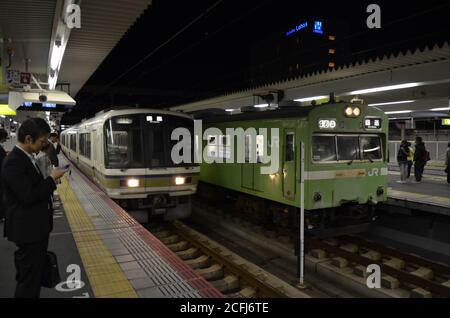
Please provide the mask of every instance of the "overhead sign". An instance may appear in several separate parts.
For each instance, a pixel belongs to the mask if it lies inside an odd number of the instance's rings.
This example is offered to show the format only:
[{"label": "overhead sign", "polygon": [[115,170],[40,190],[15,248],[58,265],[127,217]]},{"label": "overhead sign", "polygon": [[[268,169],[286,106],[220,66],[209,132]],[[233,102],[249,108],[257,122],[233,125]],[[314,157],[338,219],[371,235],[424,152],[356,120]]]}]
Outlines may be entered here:
[{"label": "overhead sign", "polygon": [[20,74],[20,84],[28,85],[31,84],[31,73],[23,72],[21,73]]},{"label": "overhead sign", "polygon": [[11,85],[16,85],[20,84],[21,74],[21,72],[17,70],[7,70],[7,83]]},{"label": "overhead sign", "polygon": [[26,72],[22,72],[18,70],[7,70],[7,84],[12,85],[30,85],[31,83],[31,73]]},{"label": "overhead sign", "polygon": [[442,125],[445,126],[450,126],[450,118],[444,118],[446,119],[442,119]]}]

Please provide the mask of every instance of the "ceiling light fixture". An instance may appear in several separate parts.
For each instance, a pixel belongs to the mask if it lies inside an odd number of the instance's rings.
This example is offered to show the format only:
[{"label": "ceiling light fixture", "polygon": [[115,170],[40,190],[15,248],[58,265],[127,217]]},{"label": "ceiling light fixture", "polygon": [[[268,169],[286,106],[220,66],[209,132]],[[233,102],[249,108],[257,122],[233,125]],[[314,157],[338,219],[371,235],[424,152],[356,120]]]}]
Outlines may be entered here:
[{"label": "ceiling light fixture", "polygon": [[350,92],[351,95],[367,94],[379,92],[394,90],[409,88],[416,87],[420,85],[420,83],[406,83],[404,84],[393,85],[387,86],[377,87],[373,88],[358,90]]},{"label": "ceiling light fixture", "polygon": [[388,115],[391,114],[397,114],[410,113],[413,111],[411,110],[404,110],[400,111],[394,111],[386,112],[384,113]]},{"label": "ceiling light fixture", "polygon": [[296,99],[293,101],[300,102],[305,102],[310,101],[323,99],[328,97],[330,96],[322,95],[321,96],[317,96],[304,98]]},{"label": "ceiling light fixture", "polygon": [[416,101],[414,100],[405,100],[403,101],[389,102],[379,103],[369,104],[367,105],[371,107],[373,106],[377,106],[392,105],[403,104],[412,103]]}]

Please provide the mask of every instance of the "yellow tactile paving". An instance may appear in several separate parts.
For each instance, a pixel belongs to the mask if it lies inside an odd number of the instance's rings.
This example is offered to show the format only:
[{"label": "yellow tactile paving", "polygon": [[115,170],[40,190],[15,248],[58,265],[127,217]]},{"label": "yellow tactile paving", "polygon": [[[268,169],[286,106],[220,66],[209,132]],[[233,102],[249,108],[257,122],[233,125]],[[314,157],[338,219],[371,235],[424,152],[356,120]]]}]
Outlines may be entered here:
[{"label": "yellow tactile paving", "polygon": [[66,178],[63,178],[61,183],[58,187],[58,191],[70,226],[72,230],[75,241],[95,297],[128,298],[137,298],[138,296],[117,262],[96,232],[94,227],[73,191],[70,187]]}]

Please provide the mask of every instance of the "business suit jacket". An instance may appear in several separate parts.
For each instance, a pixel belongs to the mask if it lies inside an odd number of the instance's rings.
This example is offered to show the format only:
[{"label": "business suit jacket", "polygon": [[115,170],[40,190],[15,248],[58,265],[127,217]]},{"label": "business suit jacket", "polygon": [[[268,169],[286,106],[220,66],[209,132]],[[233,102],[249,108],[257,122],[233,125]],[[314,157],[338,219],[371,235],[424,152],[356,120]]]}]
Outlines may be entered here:
[{"label": "business suit jacket", "polygon": [[59,166],[59,162],[58,158],[57,153],[53,145],[51,144],[47,152],[47,156],[49,157],[50,161],[53,166],[57,167]]},{"label": "business suit jacket", "polygon": [[58,142],[55,151],[56,149],[56,154],[58,155],[59,154],[61,150],[61,146],[59,142]]},{"label": "business suit jacket", "polygon": [[7,155],[3,162],[1,179],[3,187],[3,203],[5,207],[6,220],[5,225],[5,235],[9,240],[19,244],[38,242],[44,240],[49,234],[53,227],[53,213],[51,195],[56,188],[54,180],[50,177],[44,178],[40,175],[28,156],[21,150],[16,147]]}]

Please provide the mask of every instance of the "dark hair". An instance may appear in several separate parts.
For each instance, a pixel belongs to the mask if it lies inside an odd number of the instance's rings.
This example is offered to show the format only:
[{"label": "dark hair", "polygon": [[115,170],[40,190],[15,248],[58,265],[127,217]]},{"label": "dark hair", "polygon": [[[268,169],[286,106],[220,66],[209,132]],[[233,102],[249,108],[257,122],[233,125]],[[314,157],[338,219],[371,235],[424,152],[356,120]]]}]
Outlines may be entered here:
[{"label": "dark hair", "polygon": [[31,137],[33,142],[34,142],[40,137],[46,134],[50,134],[50,128],[46,121],[44,119],[40,118],[31,118],[23,122],[19,129],[18,134],[18,138],[19,142],[24,143],[25,141],[25,137],[28,135],[32,136]]},{"label": "dark hair", "polygon": [[58,134],[56,132],[52,132],[51,134],[50,132],[49,138],[55,137],[58,138]]},{"label": "dark hair", "polygon": [[416,140],[419,144],[420,143],[422,142],[422,137],[418,136],[417,135]]},{"label": "dark hair", "polygon": [[0,129],[0,141],[4,139],[7,139],[8,135],[8,134],[5,129],[1,128]]}]

